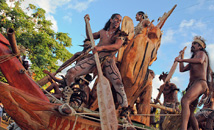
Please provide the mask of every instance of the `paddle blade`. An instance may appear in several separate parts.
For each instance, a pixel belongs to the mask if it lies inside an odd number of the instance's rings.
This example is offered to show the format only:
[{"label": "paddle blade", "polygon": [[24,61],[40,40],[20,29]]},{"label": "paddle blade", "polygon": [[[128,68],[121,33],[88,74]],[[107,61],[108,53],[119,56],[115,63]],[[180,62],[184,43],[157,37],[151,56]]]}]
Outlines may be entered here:
[{"label": "paddle blade", "polygon": [[108,79],[107,80],[104,76],[100,76],[99,79],[97,86],[97,93],[99,109],[101,122],[101,126],[102,130],[117,130],[118,128],[118,123],[116,113],[114,102],[110,85]]}]

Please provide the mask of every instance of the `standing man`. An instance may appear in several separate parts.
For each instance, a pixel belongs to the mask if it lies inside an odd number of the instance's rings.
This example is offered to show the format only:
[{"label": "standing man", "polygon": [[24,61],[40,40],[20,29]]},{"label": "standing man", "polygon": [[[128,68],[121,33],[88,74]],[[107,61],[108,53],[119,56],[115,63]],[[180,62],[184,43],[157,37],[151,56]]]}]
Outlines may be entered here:
[{"label": "standing man", "polygon": [[[160,86],[160,90],[157,97],[154,102],[155,104],[159,102],[158,101],[162,93],[163,93],[164,99],[163,105],[167,107],[173,108],[179,111],[178,106],[179,104],[177,96],[177,93],[179,90],[174,83],[170,83],[170,81],[167,82]],[[162,126],[163,121],[164,123],[165,116],[161,116],[160,118],[159,125],[159,129],[161,130],[163,129]],[[163,72],[159,77],[159,80],[163,80],[164,83],[165,81],[165,80],[168,74]],[[161,110],[160,114],[163,114],[170,113],[163,110]]]},{"label": "standing man", "polygon": [[[103,71],[105,76],[107,77],[114,87],[117,92],[117,99],[122,108],[125,108],[122,110],[126,110],[128,109],[124,109],[128,107],[128,103],[121,76],[119,71],[115,63],[115,55],[120,47],[125,43],[127,38],[126,39],[127,34],[121,31],[120,28],[120,24],[122,20],[122,18],[120,14],[113,14],[106,24],[105,24],[104,28],[97,32],[93,34],[94,39],[100,39],[98,45],[94,47],[93,52],[94,53],[98,52],[99,58],[103,67]],[[85,59],[77,63],[75,66],[68,70],[66,75],[67,85],[69,85],[74,82],[75,77],[76,77],[87,74],[93,71],[96,67],[94,55],[90,57]],[[89,37],[87,27],[86,28],[86,33],[88,39]],[[86,19],[90,20],[89,15],[86,15],[85,18]],[[127,113],[125,112],[120,112],[123,113]]]},{"label": "standing man", "polygon": [[[180,72],[190,71],[190,79],[189,84],[186,90],[186,94],[182,97],[181,102],[182,109],[181,114],[182,122],[181,126],[181,130],[187,130],[188,122],[192,127],[195,130],[199,130],[198,123],[194,115],[194,111],[196,108],[198,103],[198,99],[203,93],[207,94],[209,90],[208,85],[208,77],[210,73],[209,66],[209,60],[208,55],[205,49],[206,47],[205,40],[200,37],[201,36],[196,36],[193,41],[192,44],[191,51],[193,56],[189,59],[183,59],[184,57],[184,51],[180,51],[181,57],[182,58],[177,57],[176,56],[175,61],[179,62],[180,64],[179,63]],[[185,66],[184,67],[184,62],[189,63]]]}]

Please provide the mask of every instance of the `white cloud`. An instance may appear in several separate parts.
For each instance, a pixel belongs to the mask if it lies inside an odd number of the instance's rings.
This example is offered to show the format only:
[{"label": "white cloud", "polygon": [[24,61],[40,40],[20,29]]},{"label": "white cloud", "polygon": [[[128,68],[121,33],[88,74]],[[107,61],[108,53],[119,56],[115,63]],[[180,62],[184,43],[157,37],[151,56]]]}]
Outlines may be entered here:
[{"label": "white cloud", "polygon": [[[54,14],[57,8],[57,7],[65,5],[67,5],[70,0],[27,0],[22,2],[21,6],[25,12],[29,15],[31,15],[33,12],[30,10],[29,12],[26,8],[30,5],[28,4],[33,4],[40,8],[44,9],[46,12],[46,16],[47,20],[51,20],[52,24],[53,22],[52,28],[56,33],[58,29],[57,22],[53,16],[52,14]],[[14,6],[13,2],[9,2],[9,0],[7,0],[8,5],[13,7]]]},{"label": "white cloud", "polygon": [[63,17],[64,20],[70,22],[71,23],[72,22],[72,18],[68,15],[67,15]]},{"label": "white cloud", "polygon": [[211,5],[207,8],[212,11],[214,10],[214,5]]},{"label": "white cloud", "polygon": [[[159,93],[158,88],[160,88],[160,87],[163,83],[162,79],[160,82],[159,77],[159,75],[155,75],[155,77],[152,82],[152,88],[153,86],[152,91],[152,98],[155,99],[156,99],[156,98],[158,94]],[[163,102],[163,95],[161,95],[160,101]]]},{"label": "white cloud", "polygon": [[161,43],[163,44],[167,43],[171,43],[174,42],[174,37],[175,31],[171,29],[167,30],[166,33],[163,33],[163,38],[162,36]]},{"label": "white cloud", "polygon": [[64,5],[65,5],[71,0],[25,0],[27,1],[23,1],[22,5],[27,7],[29,4],[33,4],[40,7],[41,8],[42,8],[46,11],[47,15],[49,13],[55,13],[57,7]]},{"label": "white cloud", "polygon": [[188,46],[186,47],[191,46],[192,42],[185,42],[185,44],[184,42],[182,46]]},{"label": "white cloud", "polygon": [[183,20],[180,25],[179,24],[180,29],[192,27],[195,22],[195,21],[196,20],[192,19],[188,21],[187,20]]},{"label": "white cloud", "polygon": [[204,29],[206,26],[206,24],[200,21],[197,21],[194,26],[194,28],[199,29]]},{"label": "white cloud", "polygon": [[[30,10],[29,12],[26,8],[30,5],[28,4],[33,4],[40,8],[44,9],[46,12],[46,16],[49,21],[50,19],[53,24],[52,28],[55,32],[56,31],[58,30],[57,23],[52,14],[54,14],[55,13],[57,8],[61,6],[65,6],[65,8],[71,8],[78,11],[78,12],[82,12],[82,11],[87,9],[89,7],[90,3],[94,2],[96,0],[88,0],[83,2],[79,2],[78,0],[45,0],[24,0],[21,5],[24,11],[29,15],[31,15],[33,12]],[[67,15],[62,18],[65,19],[67,21],[71,22],[72,20],[72,18]],[[8,5],[12,7],[14,6],[13,2],[9,2],[9,0],[7,0]],[[68,4],[71,3],[72,1],[72,4]]]},{"label": "white cloud", "polygon": [[[181,86],[181,79],[178,77],[172,77],[170,81],[172,82],[170,83],[174,83],[177,87],[180,86]],[[178,65],[177,68],[178,70]]]},{"label": "white cloud", "polygon": [[[192,20],[184,20],[180,23],[179,28],[179,32],[181,32],[183,36],[189,36],[190,33],[191,33],[194,38],[195,35],[199,35],[195,33],[197,29],[197,32],[205,32],[203,31],[207,28],[207,24],[203,22],[200,20],[190,19]],[[189,32],[190,30],[191,32]]]},{"label": "white cloud", "polygon": [[75,2],[69,5],[68,4],[68,8],[69,8],[79,11],[77,12],[81,12],[87,9],[90,3],[94,2],[94,0],[87,0],[89,1],[81,2],[75,1]]},{"label": "white cloud", "polygon": [[197,11],[203,7],[204,3],[206,0],[198,0],[198,2],[190,7],[189,10],[190,12],[194,12]]},{"label": "white cloud", "polygon": [[51,20],[51,21],[53,25],[52,24],[52,28],[56,33],[58,30],[57,22],[52,15],[48,14],[46,17],[47,20]]}]

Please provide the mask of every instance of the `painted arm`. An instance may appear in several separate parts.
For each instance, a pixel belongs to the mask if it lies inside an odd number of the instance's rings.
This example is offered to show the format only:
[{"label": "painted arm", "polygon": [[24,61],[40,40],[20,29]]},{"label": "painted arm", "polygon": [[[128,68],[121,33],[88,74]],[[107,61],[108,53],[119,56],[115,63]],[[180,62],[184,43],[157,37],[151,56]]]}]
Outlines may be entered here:
[{"label": "painted arm", "polygon": [[61,72],[61,69],[65,66],[76,58],[82,53],[80,52],[76,52],[78,53],[75,53],[72,57],[62,64],[56,72],[56,73]]}]

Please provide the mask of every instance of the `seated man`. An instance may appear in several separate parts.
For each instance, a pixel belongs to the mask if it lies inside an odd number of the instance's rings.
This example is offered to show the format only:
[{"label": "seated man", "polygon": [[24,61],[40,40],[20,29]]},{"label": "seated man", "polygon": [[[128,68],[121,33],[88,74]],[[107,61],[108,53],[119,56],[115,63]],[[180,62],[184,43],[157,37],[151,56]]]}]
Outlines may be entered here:
[{"label": "seated man", "polygon": [[[171,83],[169,82],[171,81],[167,82],[160,86],[160,90],[158,95],[155,101],[155,103],[157,103],[162,93],[163,93],[164,99],[164,106],[177,109],[178,110],[179,110],[178,107],[179,101],[178,103],[177,92],[179,90],[176,86],[175,84]],[[168,74],[163,72],[159,77],[159,80],[163,80],[165,83],[165,80]],[[162,124],[165,118],[165,116],[161,116],[160,119],[160,129],[162,129]],[[168,113],[163,110],[161,110],[161,114],[163,114]]]}]

